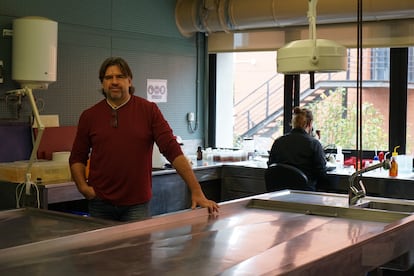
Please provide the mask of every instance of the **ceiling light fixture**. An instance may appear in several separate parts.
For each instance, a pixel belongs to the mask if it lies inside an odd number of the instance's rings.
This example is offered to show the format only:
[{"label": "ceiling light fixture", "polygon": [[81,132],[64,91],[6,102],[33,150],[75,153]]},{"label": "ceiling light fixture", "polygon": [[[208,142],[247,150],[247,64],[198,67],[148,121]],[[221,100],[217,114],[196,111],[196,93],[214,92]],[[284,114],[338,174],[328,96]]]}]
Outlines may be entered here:
[{"label": "ceiling light fixture", "polygon": [[281,48],[277,51],[277,72],[285,74],[293,74],[310,73],[312,77],[315,72],[324,73],[343,71],[347,70],[347,55],[346,48],[336,42],[329,40],[316,38],[316,10],[317,0],[308,0],[309,6],[308,14],[307,14],[309,22],[309,39],[292,41]]}]

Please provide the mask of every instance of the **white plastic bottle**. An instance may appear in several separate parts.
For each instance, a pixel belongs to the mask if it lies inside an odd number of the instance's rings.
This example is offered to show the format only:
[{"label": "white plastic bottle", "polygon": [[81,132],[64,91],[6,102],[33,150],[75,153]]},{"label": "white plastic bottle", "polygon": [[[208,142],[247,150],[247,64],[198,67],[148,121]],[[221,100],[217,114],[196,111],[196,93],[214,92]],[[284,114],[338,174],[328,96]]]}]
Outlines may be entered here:
[{"label": "white plastic bottle", "polygon": [[343,169],[344,161],[344,156],[342,152],[342,148],[339,146],[337,146],[337,154],[335,155],[336,167],[338,169]]}]

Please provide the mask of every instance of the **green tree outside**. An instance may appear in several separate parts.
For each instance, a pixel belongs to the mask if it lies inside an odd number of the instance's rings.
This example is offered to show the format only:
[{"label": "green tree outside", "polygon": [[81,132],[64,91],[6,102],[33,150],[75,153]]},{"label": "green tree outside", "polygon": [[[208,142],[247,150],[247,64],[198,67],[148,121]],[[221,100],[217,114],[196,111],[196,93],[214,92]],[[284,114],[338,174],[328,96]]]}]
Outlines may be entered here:
[{"label": "green tree outside", "polygon": [[[331,145],[340,146],[347,149],[356,149],[356,106],[353,102],[346,107],[343,100],[347,95],[345,88],[338,88],[333,91],[329,91],[328,95],[323,94],[321,100],[308,105],[308,108],[311,109],[314,115],[314,121],[315,129],[321,130],[321,141],[324,146]],[[388,147],[388,139],[386,134],[381,127],[383,123],[384,119],[381,113],[374,107],[372,103],[364,102],[362,106],[362,146],[363,150],[386,150]]]}]

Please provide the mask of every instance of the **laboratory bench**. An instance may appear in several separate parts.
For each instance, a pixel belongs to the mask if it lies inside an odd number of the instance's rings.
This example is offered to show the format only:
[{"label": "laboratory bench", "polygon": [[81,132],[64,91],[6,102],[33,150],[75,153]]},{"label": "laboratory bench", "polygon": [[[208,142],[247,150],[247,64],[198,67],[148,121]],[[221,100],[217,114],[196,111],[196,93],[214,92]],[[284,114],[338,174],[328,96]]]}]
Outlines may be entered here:
[{"label": "laboratory bench", "polygon": [[[307,192],[284,190],[220,203],[220,214],[210,215],[206,209],[187,210],[161,215],[142,221],[109,225],[100,225],[91,218],[79,218],[78,224],[86,223],[79,233],[68,226],[74,223],[65,221],[69,215],[46,220],[37,227],[30,227],[18,237],[24,242],[12,242],[0,247],[0,275],[181,275],[340,275],[381,275],[380,267],[407,267],[413,264],[412,251],[413,247],[414,216],[405,212],[392,212],[362,207],[349,208],[347,196],[342,194]],[[16,217],[28,217],[20,220],[30,224],[32,214],[18,210],[0,212],[2,225],[12,225]],[[367,203],[372,201],[414,207],[414,201],[405,201],[366,197]],[[45,233],[61,233],[37,238],[39,231]],[[10,236],[11,228],[1,227],[2,231]],[[39,208],[37,213],[50,212]],[[22,230],[26,224],[20,224]],[[17,215],[12,211],[22,213]]]},{"label": "laboratory bench", "polygon": [[[250,196],[265,193],[264,173],[267,165],[264,159],[236,162],[213,163],[206,165],[193,166],[195,174],[207,197],[218,202],[226,201]],[[153,169],[153,197],[150,203],[152,215],[157,215],[182,210],[190,207],[191,203],[190,194],[186,185],[173,168]],[[397,177],[389,177],[387,171],[379,170],[364,173],[360,178],[367,189],[367,194],[373,196],[404,199],[414,199],[414,173],[401,174]],[[67,181],[60,183],[41,183],[37,185],[39,190],[39,202],[40,208],[54,210],[68,210],[72,209],[81,213],[86,211],[87,206],[83,196],[79,193],[73,181]],[[348,194],[349,178],[354,171],[349,169],[331,170],[328,174],[332,184],[331,188],[324,188],[317,191]],[[0,182],[0,210],[4,210],[16,208],[16,183]],[[37,207],[36,191],[32,191],[31,195],[26,198],[26,206]]]},{"label": "laboratory bench", "polygon": [[[369,195],[393,198],[408,199],[414,199],[414,172],[404,173],[399,173],[399,175],[395,177],[390,177],[388,170],[381,169],[379,170],[367,172],[362,174],[361,179]],[[354,171],[355,170],[344,168],[346,169],[335,170],[329,173],[330,178],[333,179],[336,184],[333,190],[335,192],[346,192],[349,186],[349,178]]]},{"label": "laboratory bench", "polygon": [[58,238],[77,234],[115,225],[117,224],[113,221],[87,217],[48,210],[28,207],[29,208],[23,208],[1,211],[0,214],[0,233],[1,237],[0,242],[0,250],[8,248],[22,246],[34,243],[38,244],[46,240]]},{"label": "laboratory bench", "polygon": [[[329,175],[337,185],[329,192],[317,192],[283,191],[266,193],[264,179],[266,164],[263,160],[242,162],[220,163],[194,167],[194,171],[206,195],[220,203],[219,217],[210,215],[205,209],[190,210],[190,195],[187,187],[174,169],[159,169],[153,171],[153,197],[151,201],[152,219],[129,223],[115,223],[78,215],[66,211],[79,208],[82,215],[87,209],[86,203],[73,182],[38,184],[41,209],[30,207],[15,209],[15,193],[16,183],[0,183],[0,219],[3,241],[0,247],[0,274],[13,275],[27,274],[42,270],[42,275],[86,275],[91,274],[112,275],[153,274],[186,275],[196,273],[200,275],[262,275],[320,275],[324,273],[331,275],[361,275],[392,275],[385,272],[410,269],[414,261],[412,233],[414,229],[414,218],[411,214],[378,210],[353,211],[347,204],[348,179],[352,172],[348,170],[331,171]],[[369,194],[364,200],[372,199],[393,200],[397,205],[408,204],[414,209],[414,196],[411,192],[414,176],[410,174],[391,178],[383,172],[369,172],[361,176]],[[33,198],[28,198],[27,205],[33,204]]]},{"label": "laboratory bench", "polygon": [[[44,209],[85,214],[87,213],[87,202],[77,189],[76,184],[71,181],[66,181],[59,183],[40,183],[36,184],[38,191],[32,187],[30,195],[26,196],[23,190],[21,203],[19,207],[39,207]],[[153,174],[152,188],[153,196],[150,205],[152,215],[157,215],[181,210],[190,208],[191,204],[191,199],[189,191],[182,179],[174,169],[154,169]],[[210,165],[212,166],[195,167],[194,172],[203,190],[207,197],[220,202],[221,184],[220,186],[221,169],[221,165]],[[12,209],[17,207],[16,198],[16,189],[19,184],[7,182],[0,182],[0,210],[5,210]]]}]

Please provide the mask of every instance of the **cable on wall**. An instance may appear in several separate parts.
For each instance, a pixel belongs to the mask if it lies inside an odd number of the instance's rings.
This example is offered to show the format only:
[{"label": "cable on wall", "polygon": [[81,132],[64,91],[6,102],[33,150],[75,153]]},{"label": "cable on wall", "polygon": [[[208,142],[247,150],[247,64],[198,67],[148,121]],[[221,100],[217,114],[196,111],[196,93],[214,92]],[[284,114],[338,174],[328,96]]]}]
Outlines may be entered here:
[{"label": "cable on wall", "polygon": [[199,123],[199,102],[200,86],[201,72],[200,67],[202,62],[201,62],[203,55],[204,44],[202,38],[204,34],[199,32],[196,36],[196,78],[195,85],[196,89],[195,106],[195,110],[194,127],[192,126],[192,122],[191,120],[187,118],[188,124],[188,128],[190,133],[194,133],[197,131]]}]

